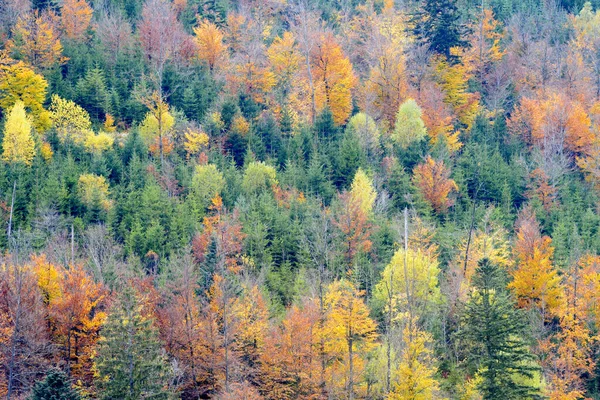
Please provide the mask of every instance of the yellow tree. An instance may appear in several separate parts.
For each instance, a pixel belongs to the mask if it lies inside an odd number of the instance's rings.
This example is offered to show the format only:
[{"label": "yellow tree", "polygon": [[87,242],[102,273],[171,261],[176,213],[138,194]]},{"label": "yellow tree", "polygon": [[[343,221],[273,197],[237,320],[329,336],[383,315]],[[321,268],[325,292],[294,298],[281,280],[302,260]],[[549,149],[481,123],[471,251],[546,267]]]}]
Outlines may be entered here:
[{"label": "yellow tree", "polygon": [[395,115],[408,89],[406,67],[405,49],[408,42],[408,36],[405,31],[406,25],[403,15],[390,10],[377,16],[374,22],[374,31],[370,39],[369,47],[372,63],[370,67],[369,76],[364,85],[365,94],[363,96],[366,100],[371,99],[373,105],[379,113],[377,116],[386,120],[389,126],[393,126]]},{"label": "yellow tree", "polygon": [[417,321],[408,322],[403,331],[402,339],[404,346],[396,372],[396,382],[391,393],[388,397],[389,400],[428,400],[436,398],[439,385],[435,377],[436,370],[432,347],[433,339],[430,334],[418,328]]},{"label": "yellow tree", "polygon": [[37,74],[22,62],[16,62],[10,60],[0,64],[0,107],[6,112],[12,108],[17,101],[22,101],[25,107],[30,113],[34,120],[34,126],[38,131],[42,132],[49,128],[51,124],[50,115],[43,107],[46,97],[47,82],[42,76]]},{"label": "yellow tree", "polygon": [[292,32],[286,31],[281,38],[277,36],[267,51],[267,55],[273,72],[277,80],[277,84],[287,88],[292,83],[292,79],[299,70],[302,57],[298,50],[295,38]]},{"label": "yellow tree", "polygon": [[61,11],[61,23],[65,36],[70,39],[77,40],[81,40],[84,36],[90,25],[93,12],[93,10],[85,0],[63,0]]},{"label": "yellow tree", "polygon": [[557,315],[563,305],[564,299],[563,288],[560,281],[560,277],[552,264],[554,249],[551,245],[551,238],[541,235],[538,221],[530,208],[525,208],[521,213],[516,224],[517,237],[515,243],[513,252],[516,258],[516,266],[511,272],[513,280],[508,286],[514,290],[517,297],[519,306],[528,308],[535,307],[545,316],[552,316]]},{"label": "yellow tree", "polygon": [[92,174],[83,174],[79,177],[78,184],[78,194],[82,203],[89,207],[93,207],[95,202],[98,202],[103,209],[109,210],[112,204],[111,200],[109,198],[109,188],[108,184],[103,176],[99,176]]},{"label": "yellow tree", "polygon": [[58,134],[59,138],[63,141],[70,140],[78,144],[84,144],[88,136],[93,134],[91,131],[91,121],[88,113],[81,107],[72,101],[60,98],[58,95],[53,95],[50,110],[52,122]]},{"label": "yellow tree", "polygon": [[63,48],[59,38],[59,34],[56,28],[56,15],[49,11],[41,13],[37,9],[34,13],[28,14],[20,18],[13,29],[13,38],[7,42],[7,49],[17,58],[21,59],[36,68],[42,70],[48,69],[65,62],[66,60],[62,55]]},{"label": "yellow tree", "polygon": [[184,142],[183,146],[186,151],[188,157],[199,154],[201,150],[207,146],[209,141],[209,137],[206,133],[201,130],[194,129],[188,128],[184,134]]},{"label": "yellow tree", "polygon": [[223,43],[224,34],[215,24],[207,20],[203,20],[199,26],[194,29],[196,43],[198,51],[198,58],[207,64],[211,72],[224,60],[227,54],[227,46]]},{"label": "yellow tree", "polygon": [[356,80],[350,60],[345,56],[340,46],[336,41],[333,34],[329,33],[321,36],[320,40],[315,46],[310,56],[311,60],[314,85],[314,94],[317,111],[322,111],[325,107],[329,107],[333,115],[335,123],[339,125],[343,124],[349,117],[352,110],[352,94],[351,92],[355,85]]},{"label": "yellow tree", "polygon": [[376,200],[377,194],[374,188],[371,180],[361,168],[359,168],[354,177],[351,187],[350,194],[352,201],[357,202],[361,211],[366,215],[368,215],[372,213],[375,200]]},{"label": "yellow tree", "polygon": [[155,91],[149,96],[140,100],[150,109],[141,125],[139,129],[142,137],[147,143],[158,147],[158,151],[160,156],[161,166],[164,166],[164,156],[165,150],[169,149],[169,134],[175,122],[174,118],[169,111],[169,107],[160,93]]},{"label": "yellow tree", "polygon": [[352,283],[346,280],[334,282],[328,286],[324,301],[326,315],[321,334],[324,339],[324,351],[330,362],[327,367],[326,372],[327,385],[330,395],[336,398],[344,397],[348,399],[354,399],[357,394],[364,394],[365,384],[360,378],[365,367],[365,358],[368,352],[374,347],[377,336],[375,322],[369,317],[369,310],[362,298],[362,293],[356,289]]},{"label": "yellow tree", "polygon": [[443,89],[445,95],[444,102],[452,107],[458,118],[458,121],[462,124],[469,130],[474,122],[479,109],[479,95],[477,94],[468,92],[468,81],[472,74],[471,68],[469,66],[459,63],[455,65],[450,65],[445,59],[439,59],[436,65],[437,80]]},{"label": "yellow tree", "polygon": [[21,162],[30,166],[35,155],[35,144],[32,135],[32,125],[30,120],[26,114],[23,102],[19,101],[13,106],[11,111],[7,116],[4,128],[4,135],[2,143],[3,152],[2,159],[10,163],[17,163]]}]

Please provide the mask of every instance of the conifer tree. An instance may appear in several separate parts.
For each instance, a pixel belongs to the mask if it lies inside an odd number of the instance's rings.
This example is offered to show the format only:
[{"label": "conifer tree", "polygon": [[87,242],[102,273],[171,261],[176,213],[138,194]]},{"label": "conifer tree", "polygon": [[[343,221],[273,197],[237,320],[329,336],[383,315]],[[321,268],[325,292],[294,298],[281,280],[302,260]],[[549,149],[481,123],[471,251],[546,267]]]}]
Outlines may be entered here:
[{"label": "conifer tree", "polygon": [[37,382],[33,389],[31,400],[79,400],[81,397],[77,391],[71,387],[71,383],[66,374],[59,370],[54,370],[49,371],[49,372],[44,380]]},{"label": "conifer tree", "polygon": [[142,314],[143,299],[139,299],[132,288],[128,287],[121,296],[106,323],[97,356],[97,367],[100,378],[99,384],[103,399],[118,399],[131,400],[143,398],[162,399],[169,399],[169,368],[159,341],[158,333],[153,324],[153,320]]},{"label": "conifer tree", "polygon": [[427,0],[424,5],[422,11],[414,16],[415,28],[415,33],[417,37],[428,44],[431,51],[437,54],[442,55],[451,60],[451,48],[464,46],[465,42],[462,38],[463,33],[459,21],[458,10],[454,0]]},{"label": "conifer tree", "polygon": [[482,259],[479,264],[473,282],[474,287],[470,294],[466,307],[463,321],[465,325],[465,338],[469,339],[473,345],[469,352],[472,359],[480,369],[482,378],[480,390],[485,400],[540,399],[537,388],[526,382],[534,377],[539,368],[534,364],[534,360],[522,338],[524,324],[519,313],[515,308],[515,303],[506,287],[507,277],[506,273],[487,259]]}]

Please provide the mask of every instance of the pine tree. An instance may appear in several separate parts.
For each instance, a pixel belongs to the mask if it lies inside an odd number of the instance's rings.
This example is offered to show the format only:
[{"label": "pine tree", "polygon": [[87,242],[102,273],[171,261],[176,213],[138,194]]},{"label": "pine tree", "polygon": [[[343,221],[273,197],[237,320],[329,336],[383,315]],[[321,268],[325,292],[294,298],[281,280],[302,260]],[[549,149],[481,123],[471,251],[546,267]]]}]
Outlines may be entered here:
[{"label": "pine tree", "polygon": [[417,38],[429,44],[429,49],[433,52],[444,56],[451,60],[451,48],[464,46],[466,42],[462,39],[463,35],[462,28],[459,23],[459,14],[454,0],[427,0],[424,5],[422,11],[413,17],[413,21],[415,24],[415,34]]},{"label": "pine tree", "polygon": [[77,391],[71,387],[71,383],[66,374],[59,370],[54,369],[49,371],[46,377],[43,381],[37,382],[33,389],[31,400],[79,400],[81,397]]},{"label": "pine tree", "polygon": [[142,314],[143,299],[138,298],[132,288],[127,288],[121,296],[113,311],[109,316],[103,332],[97,358],[97,368],[99,373],[102,398],[107,399],[120,399],[131,400],[143,398],[162,399],[169,399],[169,391],[167,387],[169,379],[169,369],[159,341],[158,334],[152,319],[147,317]]},{"label": "pine tree", "polygon": [[509,291],[506,289],[507,277],[506,273],[486,258],[480,262],[473,280],[474,288],[471,292],[467,303],[463,320],[465,327],[465,338],[469,338],[473,346],[470,352],[472,359],[480,368],[482,379],[480,390],[485,400],[540,399],[536,388],[527,384],[527,379],[531,379],[539,369],[533,362],[533,358],[522,339],[524,324]]}]

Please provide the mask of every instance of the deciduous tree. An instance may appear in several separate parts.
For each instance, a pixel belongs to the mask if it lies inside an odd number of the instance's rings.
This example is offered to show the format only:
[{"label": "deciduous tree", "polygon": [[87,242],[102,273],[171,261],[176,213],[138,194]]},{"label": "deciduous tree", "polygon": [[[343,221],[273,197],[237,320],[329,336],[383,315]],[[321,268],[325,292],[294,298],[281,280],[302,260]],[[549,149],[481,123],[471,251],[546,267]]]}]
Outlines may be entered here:
[{"label": "deciduous tree", "polygon": [[2,159],[10,163],[23,163],[30,166],[35,155],[35,144],[32,135],[32,125],[30,119],[26,114],[23,102],[18,101],[13,107],[6,119],[4,127],[4,135],[2,143],[3,152]]}]

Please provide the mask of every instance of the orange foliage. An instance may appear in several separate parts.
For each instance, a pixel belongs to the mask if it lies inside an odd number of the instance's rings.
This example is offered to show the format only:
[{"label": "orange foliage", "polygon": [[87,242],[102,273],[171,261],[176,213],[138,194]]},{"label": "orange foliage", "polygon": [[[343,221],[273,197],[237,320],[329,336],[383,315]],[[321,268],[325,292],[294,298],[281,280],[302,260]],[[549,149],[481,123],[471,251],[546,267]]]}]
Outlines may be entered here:
[{"label": "orange foliage", "polygon": [[539,225],[531,208],[525,208],[520,214],[516,224],[517,237],[513,251],[517,260],[515,269],[510,272],[514,280],[508,285],[515,292],[520,307],[535,307],[545,316],[557,315],[563,306],[564,294],[560,279],[552,264],[552,258],[554,249],[551,245],[551,238],[541,235]]},{"label": "orange foliage", "polygon": [[551,91],[538,93],[536,98],[523,98],[508,123],[509,128],[512,133],[521,137],[526,143],[543,148],[549,144],[558,143],[563,144],[564,149],[576,154],[586,154],[590,152],[594,138],[591,128],[591,120],[584,108],[579,102],[569,99],[565,94]]},{"label": "orange foliage", "polygon": [[79,40],[83,38],[89,26],[92,17],[93,11],[89,4],[84,0],[63,0],[61,11],[61,24],[66,37],[70,39]]},{"label": "orange foliage", "polygon": [[279,326],[271,328],[270,334],[266,336],[265,349],[261,357],[261,382],[265,395],[268,399],[279,400],[306,399],[311,398],[313,394],[318,392],[319,379],[319,361],[316,355],[318,341],[317,332],[320,315],[318,306],[314,300],[307,300],[300,306],[293,305],[287,312],[286,316]]},{"label": "orange foliage", "polygon": [[212,72],[224,59],[227,52],[227,48],[223,41],[224,36],[220,29],[213,23],[205,19],[198,27],[194,28],[195,38],[196,45],[198,49],[198,58],[206,63]]},{"label": "orange foliage", "polygon": [[315,95],[315,99],[317,111],[321,111],[328,106],[333,114],[335,123],[339,125],[344,123],[349,117],[352,110],[352,96],[351,92],[355,85],[356,81],[351,62],[344,54],[340,46],[336,41],[332,34],[326,34],[321,36],[320,40],[314,48],[310,56],[313,67],[312,71],[313,75]]},{"label": "orange foliage", "polygon": [[549,183],[549,179],[546,173],[540,168],[538,168],[531,172],[530,177],[532,181],[530,185],[528,185],[529,193],[529,198],[536,197],[540,200],[545,210],[548,211],[555,205],[557,194],[556,188]]},{"label": "orange foliage", "polygon": [[55,14],[50,11],[41,13],[37,11],[20,18],[13,29],[13,38],[6,43],[6,48],[16,57],[39,69],[48,69],[54,66],[66,62],[66,58],[62,56],[63,47],[59,39],[58,31],[56,27],[57,23]]},{"label": "orange foliage", "polygon": [[216,271],[221,272],[227,270],[237,273],[240,269],[240,256],[242,245],[245,235],[242,231],[242,227],[238,220],[238,215],[236,210],[232,215],[228,216],[223,208],[222,199],[218,196],[212,200],[212,204],[209,209],[212,215],[205,217],[203,223],[204,227],[202,232],[195,237],[192,242],[193,255],[198,263],[204,262],[207,252],[212,241],[216,242],[218,266]]},{"label": "orange foliage", "polygon": [[365,253],[371,250],[372,244],[370,237],[372,230],[372,226],[369,221],[367,213],[361,209],[361,204],[360,199],[353,198],[350,192],[346,192],[340,195],[340,203],[341,209],[339,214],[333,222],[336,227],[341,231],[343,238],[343,247],[345,261],[348,266],[352,266],[353,260],[358,253]]},{"label": "orange foliage", "polygon": [[433,208],[437,213],[445,213],[454,202],[448,196],[454,191],[458,191],[458,187],[454,180],[450,179],[450,170],[445,167],[443,161],[437,162],[427,155],[425,162],[417,166],[414,171],[413,181],[424,198]]}]

